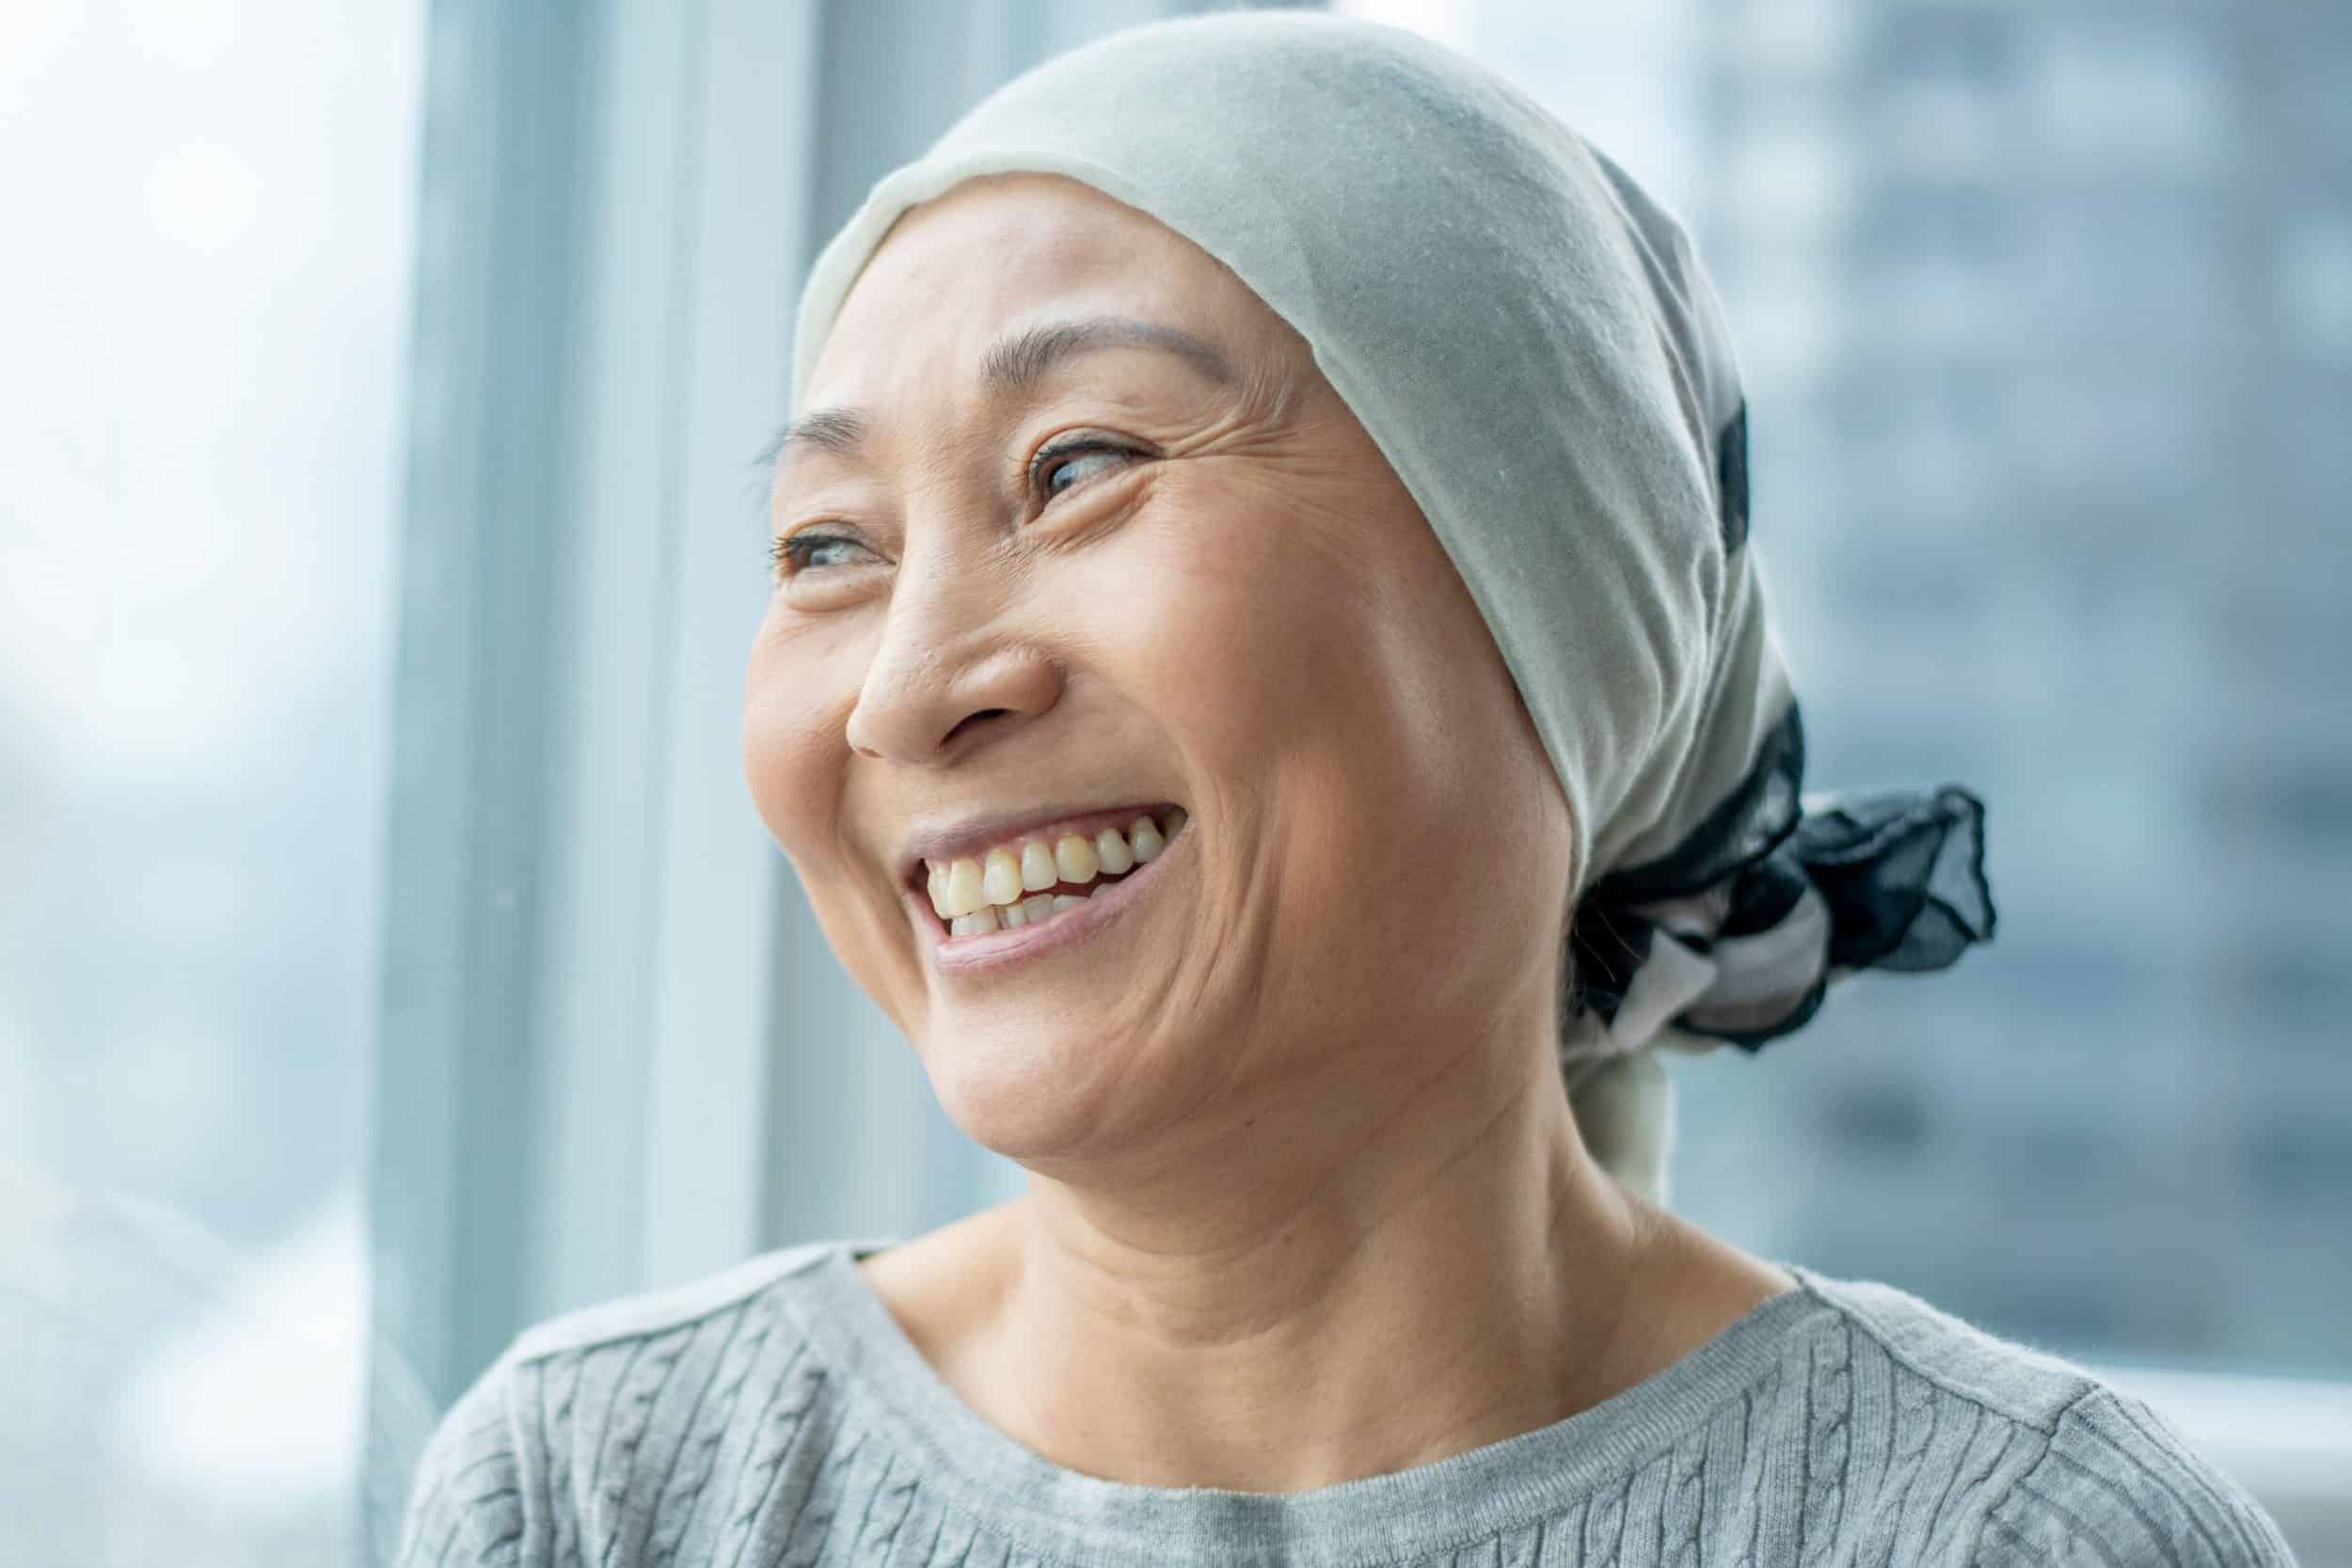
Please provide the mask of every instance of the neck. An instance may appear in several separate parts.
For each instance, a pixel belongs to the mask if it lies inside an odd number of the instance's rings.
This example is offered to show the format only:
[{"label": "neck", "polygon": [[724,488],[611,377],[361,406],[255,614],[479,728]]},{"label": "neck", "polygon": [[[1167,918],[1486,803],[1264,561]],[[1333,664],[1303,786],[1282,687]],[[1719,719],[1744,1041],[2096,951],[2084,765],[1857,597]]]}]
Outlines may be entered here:
[{"label": "neck", "polygon": [[1550,1424],[1645,1376],[1657,1349],[1658,1323],[1627,1309],[1662,1249],[1661,1223],[1597,1170],[1580,1144],[1547,1042],[1525,1053],[1468,1049],[1343,1134],[1312,1148],[1259,1135],[1234,1141],[1255,1157],[1195,1159],[1148,1183],[1033,1175],[1026,1197],[967,1221],[981,1285],[962,1332],[934,1333],[927,1349],[947,1383],[1002,1430],[1068,1468],[1130,1483],[1286,1493],[1406,1468]]}]

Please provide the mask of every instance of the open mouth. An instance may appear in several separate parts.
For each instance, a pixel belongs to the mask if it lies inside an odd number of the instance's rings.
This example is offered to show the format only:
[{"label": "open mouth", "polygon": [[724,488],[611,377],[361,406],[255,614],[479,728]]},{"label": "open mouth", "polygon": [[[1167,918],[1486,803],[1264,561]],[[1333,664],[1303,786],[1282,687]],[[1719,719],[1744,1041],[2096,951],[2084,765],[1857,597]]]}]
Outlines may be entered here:
[{"label": "open mouth", "polygon": [[944,943],[1057,924],[1086,910],[1093,898],[1125,883],[1158,859],[1188,825],[1189,816],[1180,805],[1163,804],[1100,811],[1027,831],[971,854],[917,863],[909,873],[908,891]]}]

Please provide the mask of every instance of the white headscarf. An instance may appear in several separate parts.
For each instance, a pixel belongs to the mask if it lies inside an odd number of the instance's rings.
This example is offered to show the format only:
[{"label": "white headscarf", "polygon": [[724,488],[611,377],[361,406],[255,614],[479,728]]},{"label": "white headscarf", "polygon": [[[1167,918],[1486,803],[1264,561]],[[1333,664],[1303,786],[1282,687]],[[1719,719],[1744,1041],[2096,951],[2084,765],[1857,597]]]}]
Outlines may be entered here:
[{"label": "white headscarf", "polygon": [[1652,1046],[1757,1045],[1808,1019],[1829,981],[1860,967],[1941,968],[1994,927],[1981,863],[1981,804],[1962,789],[1800,808],[1803,734],[1748,542],[1744,399],[1719,304],[1681,226],[1599,151],[1491,71],[1411,33],[1317,12],[1221,13],[1131,28],[1045,62],[981,102],[921,157],[884,177],[818,258],[800,303],[794,410],[844,298],[898,215],[976,176],[1011,171],[1063,174],[1153,217],[1223,262],[1310,343],[1321,371],[1381,449],[1455,563],[1512,672],[1564,787],[1573,818],[1573,984],[1562,1006],[1561,1056],[1581,1132],[1602,1164],[1630,1187],[1663,1202],[1672,1099]]}]

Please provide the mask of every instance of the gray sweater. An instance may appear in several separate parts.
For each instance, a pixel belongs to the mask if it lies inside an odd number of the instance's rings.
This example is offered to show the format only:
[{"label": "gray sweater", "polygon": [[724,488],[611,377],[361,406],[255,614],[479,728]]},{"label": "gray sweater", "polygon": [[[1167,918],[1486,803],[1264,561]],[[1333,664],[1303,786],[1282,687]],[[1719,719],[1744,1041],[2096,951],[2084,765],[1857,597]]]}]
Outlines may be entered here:
[{"label": "gray sweater", "polygon": [[1091,1478],[1045,1460],[985,1422],[937,1378],[854,1265],[882,1243],[833,1241],[771,1253],[697,1283],[556,1318],[521,1335],[439,1422],[412,1485],[399,1561],[404,1568],[493,1564],[530,1568],[767,1568],[772,1564],[987,1565],[1406,1568],[1410,1565],[1897,1564],[2274,1565],[2293,1561],[2272,1523],[2236,1485],[2194,1456],[2154,1413],[2059,1360],[1991,1338],[1892,1288],[1792,1272],[1804,1288],[1764,1303],[1707,1344],[1630,1390],[1550,1426],[1408,1470],[1288,1496],[1137,1486]]}]

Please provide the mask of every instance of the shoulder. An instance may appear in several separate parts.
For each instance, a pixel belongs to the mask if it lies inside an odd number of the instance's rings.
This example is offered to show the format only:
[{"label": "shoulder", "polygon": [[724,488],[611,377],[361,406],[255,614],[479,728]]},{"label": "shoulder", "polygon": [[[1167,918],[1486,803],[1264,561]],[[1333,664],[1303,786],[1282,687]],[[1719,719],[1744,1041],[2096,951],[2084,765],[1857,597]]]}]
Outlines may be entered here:
[{"label": "shoulder", "polygon": [[[1933,1539],[1961,1562],[1983,1565],[2081,1563],[2111,1568],[2266,1568],[2294,1562],[2275,1526],[2236,1482],[2197,1455],[2157,1412],[2072,1362],[2023,1344],[2001,1339],[1887,1284],[1830,1279],[1797,1268],[1802,1284],[1845,1318],[1852,1343],[1885,1362],[1890,1384],[1910,1393],[1892,1402],[1895,1426],[1937,1427],[1940,1418],[1961,1418],[1972,1435],[1947,1461],[1956,1474]],[[1892,1447],[1901,1451],[1906,1435],[1898,1430]]]},{"label": "shoulder", "polygon": [[1895,1287],[1877,1282],[1834,1279],[1793,1265],[1791,1270],[1808,1292],[1836,1310],[1855,1335],[1947,1397],[1970,1403],[2007,1424],[2045,1433],[2054,1428],[2062,1412],[2095,1386],[2093,1376],[2074,1363],[2022,1344],[2001,1339]]},{"label": "shoulder", "polygon": [[420,1458],[409,1489],[396,1558],[397,1568],[432,1568],[516,1563],[521,1518],[517,1460],[504,1394],[503,1359],[468,1387],[435,1428]]},{"label": "shoulder", "polygon": [[2233,1480],[2193,1453],[2175,1430],[2150,1405],[2095,1382],[2062,1413],[2041,1463],[2013,1485],[1988,1515],[1977,1560],[1985,1564],[2071,1562],[2220,1564],[2233,1568],[2292,1567],[2293,1556],[2268,1516]]},{"label": "shoulder", "polygon": [[762,1254],[727,1269],[675,1287],[624,1297],[558,1315],[523,1330],[501,1359],[529,1363],[588,1353],[601,1348],[672,1336],[772,1304],[772,1288],[813,1268],[844,1243],[820,1241]]},{"label": "shoulder", "polygon": [[[440,1418],[416,1467],[401,1533],[399,1568],[500,1568],[540,1560],[549,1547],[560,1561],[586,1537],[609,1532],[658,1503],[691,1504],[710,1473],[721,1436],[736,1425],[739,1396],[746,1384],[776,1382],[803,1359],[807,1330],[790,1303],[790,1284],[843,1243],[824,1241],[772,1252],[682,1286],[626,1297],[549,1318],[522,1331]],[[660,1496],[637,1496],[646,1475],[658,1477]]]}]

